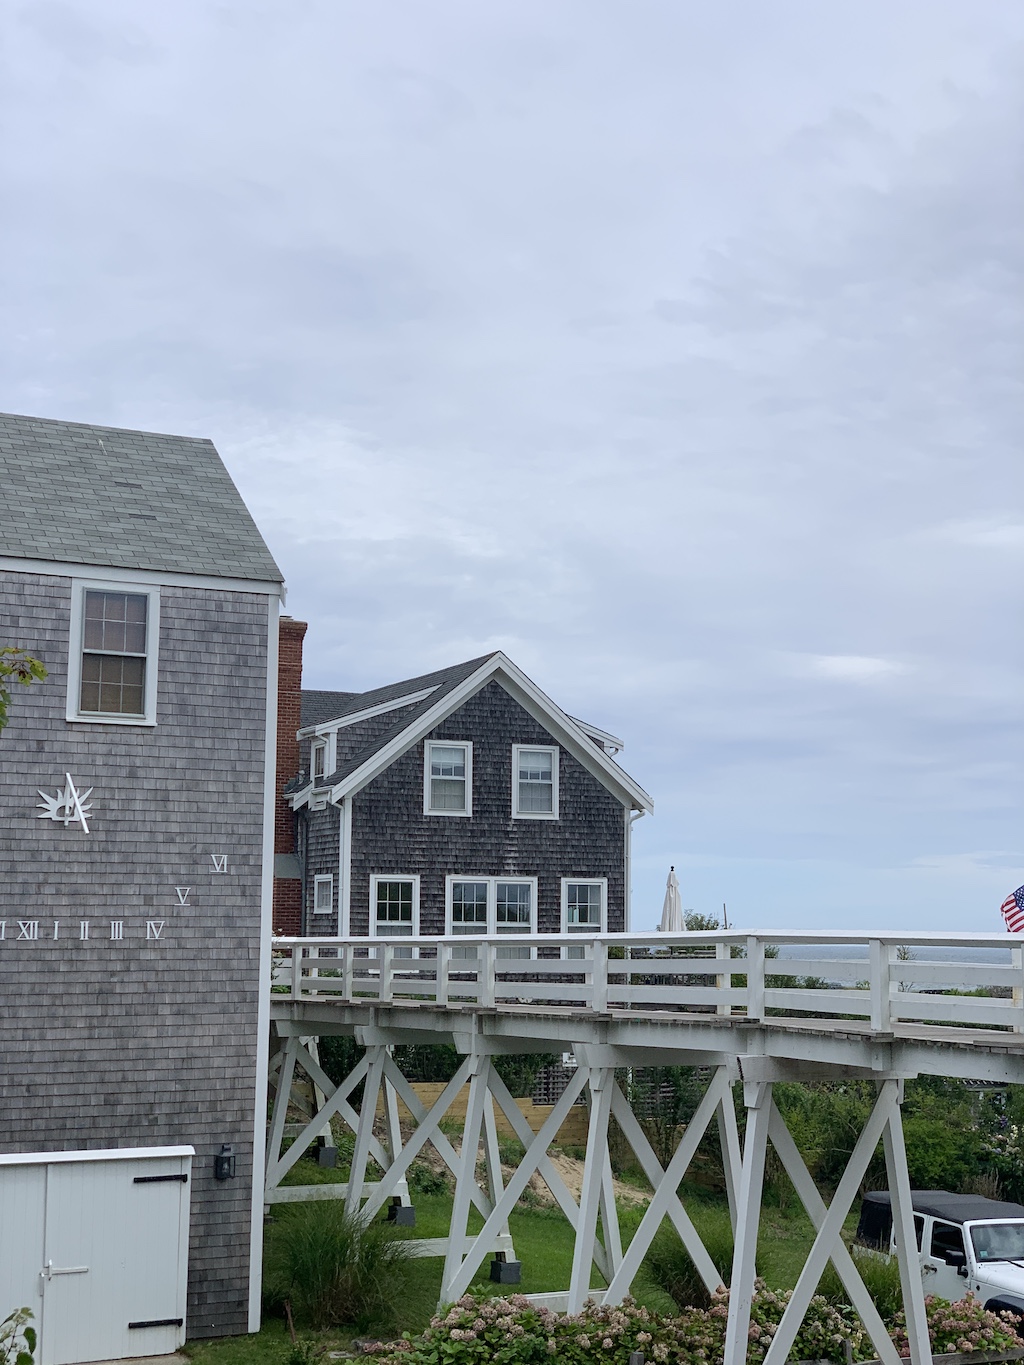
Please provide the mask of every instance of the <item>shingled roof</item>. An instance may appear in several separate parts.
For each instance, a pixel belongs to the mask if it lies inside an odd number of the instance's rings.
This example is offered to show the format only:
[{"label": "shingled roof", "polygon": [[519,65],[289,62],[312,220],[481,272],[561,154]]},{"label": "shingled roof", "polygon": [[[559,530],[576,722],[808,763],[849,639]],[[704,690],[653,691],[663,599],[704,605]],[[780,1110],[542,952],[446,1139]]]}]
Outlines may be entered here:
[{"label": "shingled roof", "polygon": [[283,577],[211,441],[207,440],[21,416],[0,414],[0,556],[276,582]]}]

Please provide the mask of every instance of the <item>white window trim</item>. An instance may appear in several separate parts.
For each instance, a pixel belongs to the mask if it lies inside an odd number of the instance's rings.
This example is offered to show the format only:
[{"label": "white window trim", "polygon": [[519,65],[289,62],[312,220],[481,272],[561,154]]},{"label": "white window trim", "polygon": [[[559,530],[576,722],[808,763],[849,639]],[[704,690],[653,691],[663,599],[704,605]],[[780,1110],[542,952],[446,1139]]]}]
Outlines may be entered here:
[{"label": "white window trim", "polygon": [[[334,908],[334,879],[333,874],[318,874],[314,876],[313,889],[312,911],[313,915],[324,915],[333,914]],[[323,884],[327,884],[329,888],[329,899],[330,903],[327,908],[318,908],[318,890]]]},{"label": "white window trim", "polygon": [[[445,920],[447,937],[485,937],[504,938],[506,934],[497,930],[496,921],[496,888],[499,883],[506,884],[528,885],[532,888],[531,901],[531,928],[520,932],[535,935],[538,931],[538,878],[534,876],[503,875],[497,876],[484,876],[460,873],[445,875]],[[453,927],[452,912],[454,883],[474,882],[487,884],[487,926],[478,934],[456,934]]]},{"label": "white window trim", "polygon": [[[535,744],[513,744],[512,749],[511,800],[512,818],[527,820],[557,820],[559,816],[559,785],[560,751],[558,746]],[[552,812],[520,812],[519,807],[519,769],[520,755],[524,752],[544,752],[552,754]]]},{"label": "white window trim", "polygon": [[389,935],[378,933],[376,913],[378,883],[383,882],[404,882],[412,884],[412,926],[410,935],[390,935],[396,938],[415,937],[419,936],[420,896],[420,878],[419,874],[390,873],[386,874],[370,874],[369,922],[369,937],[374,938],[385,938]]},{"label": "white window trim", "polygon": [[[125,726],[155,726],[158,685],[158,657],[160,614],[160,592],[158,587],[146,582],[134,583],[123,581],[79,579],[72,579],[71,617],[69,641],[68,684],[66,703],[66,718],[68,722]],[[81,679],[84,645],[85,591],[99,591],[143,595],[147,597],[147,640],[144,715],[117,715],[80,711]]]},{"label": "white window trim", "polygon": [[[585,936],[588,932],[596,936],[607,933],[608,911],[608,879],[604,877],[571,876],[561,878],[561,934],[578,933]],[[577,926],[570,928],[568,921],[568,889],[570,885],[578,885],[599,886],[601,890],[601,925],[592,929],[584,929]]]},{"label": "white window trim", "polygon": [[[456,740],[427,740],[424,744],[424,814],[434,817],[447,817],[464,818],[472,816],[473,798],[473,742]],[[431,787],[431,750],[435,747],[462,747],[466,753],[465,765],[466,769],[466,808],[462,810],[433,810],[430,805]]]},{"label": "white window trim", "polygon": [[[310,747],[310,780],[315,782],[319,776],[325,778],[330,775],[328,767],[328,745],[326,740],[314,740]],[[315,756],[318,751],[323,753],[323,771],[320,775],[316,773],[316,767]]]}]

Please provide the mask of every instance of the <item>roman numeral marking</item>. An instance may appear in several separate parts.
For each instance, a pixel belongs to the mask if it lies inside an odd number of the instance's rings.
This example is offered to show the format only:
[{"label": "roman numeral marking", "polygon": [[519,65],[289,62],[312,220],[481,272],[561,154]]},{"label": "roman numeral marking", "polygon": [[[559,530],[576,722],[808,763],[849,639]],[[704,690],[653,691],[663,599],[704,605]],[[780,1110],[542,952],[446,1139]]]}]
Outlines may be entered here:
[{"label": "roman numeral marking", "polygon": [[147,921],[147,940],[159,940],[162,932],[165,926],[166,921]]},{"label": "roman numeral marking", "polygon": [[214,872],[219,873],[226,873],[227,869],[227,854],[221,854],[211,853],[211,857],[213,864]]},{"label": "roman numeral marking", "polygon": [[190,905],[189,898],[192,887],[175,887],[179,905],[186,906]]},{"label": "roman numeral marking", "polygon": [[27,921],[18,920],[18,926],[19,930],[18,935],[18,940],[26,940],[33,941],[38,940],[39,934],[39,920]]},{"label": "roman numeral marking", "polygon": [[90,921],[80,921],[80,940],[85,941],[89,940],[90,934]]},{"label": "roman numeral marking", "polygon": [[112,921],[110,924],[110,936],[111,940],[123,940],[124,935],[123,930],[124,926],[122,921]]}]

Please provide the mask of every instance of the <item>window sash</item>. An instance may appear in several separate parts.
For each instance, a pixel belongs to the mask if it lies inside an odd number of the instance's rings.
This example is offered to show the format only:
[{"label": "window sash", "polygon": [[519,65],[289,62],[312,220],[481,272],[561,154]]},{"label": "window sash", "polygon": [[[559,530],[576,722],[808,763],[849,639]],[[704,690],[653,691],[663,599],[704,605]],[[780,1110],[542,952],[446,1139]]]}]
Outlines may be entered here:
[{"label": "window sash", "polygon": [[377,879],[375,890],[375,922],[377,935],[381,937],[412,936],[414,932],[414,912],[415,890],[413,880],[400,878],[388,879]]},{"label": "window sash", "polygon": [[312,774],[313,778],[325,776],[326,770],[326,744],[322,742],[312,744]]},{"label": "window sash", "polygon": [[431,742],[427,748],[428,796],[427,813],[442,813],[467,814],[470,808],[469,793],[470,753],[468,745]]},{"label": "window sash", "polygon": [[82,714],[95,715],[144,717],[146,712],[146,673],[149,600],[146,594],[86,588],[83,594],[82,650],[79,686],[78,709]]},{"label": "window sash", "polygon": [[333,912],[333,875],[315,875],[314,882],[313,912],[318,914],[329,913]]},{"label": "window sash", "polygon": [[519,817],[556,818],[558,809],[558,779],[559,749],[552,747],[539,747],[514,745],[513,750],[513,815]]}]

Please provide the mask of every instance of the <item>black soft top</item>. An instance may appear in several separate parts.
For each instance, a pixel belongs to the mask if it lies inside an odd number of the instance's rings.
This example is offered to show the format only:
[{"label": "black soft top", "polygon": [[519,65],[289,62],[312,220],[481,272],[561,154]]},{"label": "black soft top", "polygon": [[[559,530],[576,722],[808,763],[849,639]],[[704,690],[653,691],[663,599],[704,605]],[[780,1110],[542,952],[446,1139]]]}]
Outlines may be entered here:
[{"label": "black soft top", "polygon": [[[970,1221],[1002,1219],[1024,1219],[1024,1205],[966,1194],[960,1194],[937,1190],[912,1190],[912,1205],[915,1212],[940,1218],[958,1224]],[[857,1234],[858,1239],[876,1246],[888,1243],[892,1224],[891,1195],[887,1190],[864,1194]]]}]

